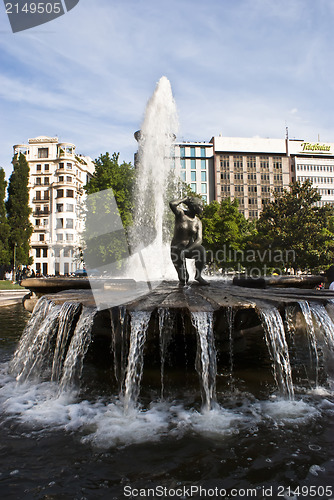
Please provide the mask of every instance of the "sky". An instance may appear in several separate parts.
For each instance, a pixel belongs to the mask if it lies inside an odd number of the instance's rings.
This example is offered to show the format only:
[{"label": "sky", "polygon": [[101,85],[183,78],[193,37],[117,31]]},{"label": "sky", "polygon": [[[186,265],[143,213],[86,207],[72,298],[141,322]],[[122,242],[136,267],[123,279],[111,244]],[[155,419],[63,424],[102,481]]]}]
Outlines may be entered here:
[{"label": "sky", "polygon": [[62,141],[75,143],[78,152],[94,159],[106,152],[119,152],[121,161],[132,162],[137,143],[132,134],[141,127],[146,105],[159,79],[164,75],[170,80],[178,111],[180,126],[178,140],[209,141],[213,135],[284,138],[286,126],[290,137],[311,142],[334,142],[333,92],[334,88],[333,50],[334,46],[334,1],[328,0],[80,0],[76,7],[62,16],[41,26],[13,34],[2,2],[0,8],[0,162],[9,177],[14,144],[27,143],[28,139],[43,135],[57,137]]}]

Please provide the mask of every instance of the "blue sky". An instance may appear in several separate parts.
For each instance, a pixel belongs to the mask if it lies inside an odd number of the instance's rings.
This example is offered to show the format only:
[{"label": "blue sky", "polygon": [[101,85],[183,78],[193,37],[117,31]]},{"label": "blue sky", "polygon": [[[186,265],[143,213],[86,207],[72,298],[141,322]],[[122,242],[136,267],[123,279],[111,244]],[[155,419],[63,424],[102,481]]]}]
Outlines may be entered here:
[{"label": "blue sky", "polygon": [[10,175],[13,144],[26,143],[28,139],[39,135],[58,136],[61,140],[75,143],[79,152],[95,158],[106,151],[119,152],[122,160],[132,161],[136,145],[132,133],[140,127],[146,104],[161,76],[166,75],[171,83],[178,110],[180,125],[179,140],[209,140],[214,135],[250,137],[254,136],[283,138],[287,125],[290,137],[313,141],[334,142],[333,93],[334,81],[333,42],[334,1],[328,0],[80,0],[79,4],[67,14],[39,27],[13,35],[2,2],[0,8],[0,163]]}]

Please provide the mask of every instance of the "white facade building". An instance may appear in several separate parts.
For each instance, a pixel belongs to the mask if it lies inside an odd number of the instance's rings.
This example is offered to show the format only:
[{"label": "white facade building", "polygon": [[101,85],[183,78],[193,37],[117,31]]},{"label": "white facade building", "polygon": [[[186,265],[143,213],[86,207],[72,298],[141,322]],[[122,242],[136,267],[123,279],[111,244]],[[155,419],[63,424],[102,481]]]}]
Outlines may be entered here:
[{"label": "white facade building", "polygon": [[334,143],[311,143],[300,140],[289,140],[289,154],[291,157],[291,176],[293,181],[298,181],[303,182],[309,179],[322,197],[319,205],[329,204],[334,205]]},{"label": "white facade building", "polygon": [[57,137],[53,138],[42,136],[28,140],[28,145],[22,144],[14,145],[14,154],[24,153],[30,168],[29,188],[30,192],[30,205],[32,209],[31,221],[34,229],[31,239],[31,255],[34,259],[33,268],[37,274],[50,275],[66,275],[75,271],[81,265],[78,257],[80,244],[80,234],[83,229],[83,221],[81,213],[81,208],[84,197],[83,187],[91,177],[95,169],[95,165],[89,157],[77,155],[73,144],[59,142]]}]

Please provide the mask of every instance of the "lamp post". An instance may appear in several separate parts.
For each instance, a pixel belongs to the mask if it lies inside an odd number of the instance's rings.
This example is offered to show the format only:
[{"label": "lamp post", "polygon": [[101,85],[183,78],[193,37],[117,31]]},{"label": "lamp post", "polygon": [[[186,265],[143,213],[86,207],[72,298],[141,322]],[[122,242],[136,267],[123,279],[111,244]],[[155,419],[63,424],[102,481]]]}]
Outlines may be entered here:
[{"label": "lamp post", "polygon": [[17,244],[15,241],[14,246],[14,250],[13,267],[13,282],[16,282],[16,250]]}]

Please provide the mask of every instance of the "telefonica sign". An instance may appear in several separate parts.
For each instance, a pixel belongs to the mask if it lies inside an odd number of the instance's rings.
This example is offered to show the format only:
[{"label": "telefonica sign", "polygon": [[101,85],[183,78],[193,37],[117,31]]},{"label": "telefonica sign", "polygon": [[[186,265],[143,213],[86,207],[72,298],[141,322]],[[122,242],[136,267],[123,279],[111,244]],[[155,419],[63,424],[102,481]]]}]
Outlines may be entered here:
[{"label": "telefonica sign", "polygon": [[313,152],[330,152],[331,150],[331,146],[329,145],[317,143],[309,143],[305,142],[301,144],[302,148],[302,152],[312,151]]},{"label": "telefonica sign", "polygon": [[23,0],[10,2],[11,1],[4,0],[5,7],[13,33],[19,32],[28,29],[35,27],[53,20],[63,15],[75,7],[79,2],[79,0],[47,0],[27,1]]}]

